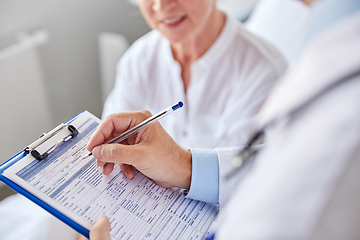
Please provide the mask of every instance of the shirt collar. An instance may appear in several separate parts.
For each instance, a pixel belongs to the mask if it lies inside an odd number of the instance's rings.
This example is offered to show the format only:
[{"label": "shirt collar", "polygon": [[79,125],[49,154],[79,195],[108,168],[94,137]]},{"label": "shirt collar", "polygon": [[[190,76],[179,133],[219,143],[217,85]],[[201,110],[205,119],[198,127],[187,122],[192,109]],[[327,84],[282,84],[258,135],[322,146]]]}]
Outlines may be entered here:
[{"label": "shirt collar", "polygon": [[236,20],[230,17],[226,16],[226,21],[224,26],[220,34],[213,44],[211,46],[205,53],[204,55],[200,57],[197,61],[195,61],[193,65],[198,64],[199,64],[205,67],[209,67],[213,65],[213,63],[217,61],[226,51],[231,46],[230,42],[233,41],[236,31],[235,32],[236,23],[240,23]]}]

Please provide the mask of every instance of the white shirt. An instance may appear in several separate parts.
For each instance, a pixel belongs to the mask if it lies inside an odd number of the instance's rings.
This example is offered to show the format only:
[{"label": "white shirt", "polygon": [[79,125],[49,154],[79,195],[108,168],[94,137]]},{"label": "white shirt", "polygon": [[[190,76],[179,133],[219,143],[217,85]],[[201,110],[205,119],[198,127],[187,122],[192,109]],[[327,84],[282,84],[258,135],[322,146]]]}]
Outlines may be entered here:
[{"label": "white shirt", "polygon": [[267,123],[276,116],[281,116],[295,108],[333,83],[357,71],[357,76],[331,90],[306,107],[292,118],[270,129],[269,133],[270,139],[267,146],[257,157],[250,169],[241,177],[241,173],[233,179],[238,181],[235,188],[231,181],[226,181],[224,177],[228,171],[233,155],[229,149],[218,149],[220,168],[219,176],[220,182],[219,192],[221,205],[226,207],[220,212],[216,234],[216,239],[359,239],[360,216],[358,210],[360,195],[360,163],[360,74],[360,11],[356,15],[324,34],[308,48],[294,69],[289,72],[274,90],[259,115],[260,125]]},{"label": "white shirt", "polygon": [[185,147],[206,147],[210,148],[243,144],[251,134],[253,130],[251,125],[255,116],[275,82],[285,70],[287,65],[281,54],[271,45],[248,32],[241,23],[228,17],[225,25],[219,37],[206,53],[191,66],[190,82],[186,95],[185,93],[181,76],[181,68],[178,62],[174,60],[171,50],[169,41],[158,32],[154,30],[139,39],[132,45],[119,62],[117,69],[117,76],[115,86],[105,103],[103,117],[111,113],[147,109],[154,114],[179,101],[185,102],[183,108],[161,120],[160,122],[167,132],[181,145]]}]

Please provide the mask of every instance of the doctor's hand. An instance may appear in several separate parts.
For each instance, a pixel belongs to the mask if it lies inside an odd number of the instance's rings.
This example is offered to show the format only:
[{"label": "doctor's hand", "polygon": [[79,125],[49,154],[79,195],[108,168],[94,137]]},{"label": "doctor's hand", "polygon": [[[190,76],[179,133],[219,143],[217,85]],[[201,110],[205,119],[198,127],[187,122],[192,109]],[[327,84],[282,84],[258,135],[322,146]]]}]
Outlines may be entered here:
[{"label": "doctor's hand", "polygon": [[191,152],[180,147],[167,133],[158,122],[150,124],[120,143],[110,144],[105,144],[129,129],[135,126],[146,119],[152,116],[150,112],[146,111],[137,111],[139,112],[118,113],[110,115],[104,119],[92,136],[87,146],[87,150],[92,152],[97,161],[98,166],[103,166],[103,173],[107,175],[111,173],[114,167],[114,163],[119,163],[122,171],[129,180],[134,176],[133,166],[162,187],[177,187],[186,189],[190,189],[192,164],[191,161]]},{"label": "doctor's hand", "polygon": [[110,233],[111,227],[110,223],[108,219],[105,215],[102,215],[96,222],[92,228],[90,232],[90,240],[111,240]]}]

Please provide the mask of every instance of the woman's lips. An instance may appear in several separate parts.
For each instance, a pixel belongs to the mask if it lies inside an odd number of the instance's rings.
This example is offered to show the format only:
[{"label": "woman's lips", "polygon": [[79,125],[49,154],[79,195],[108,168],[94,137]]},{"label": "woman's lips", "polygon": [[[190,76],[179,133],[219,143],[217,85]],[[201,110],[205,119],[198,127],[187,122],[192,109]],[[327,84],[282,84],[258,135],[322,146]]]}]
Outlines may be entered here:
[{"label": "woman's lips", "polygon": [[168,18],[164,19],[159,22],[166,26],[170,27],[174,27],[178,25],[182,22],[183,22],[186,17],[184,16],[178,16],[180,17]]}]

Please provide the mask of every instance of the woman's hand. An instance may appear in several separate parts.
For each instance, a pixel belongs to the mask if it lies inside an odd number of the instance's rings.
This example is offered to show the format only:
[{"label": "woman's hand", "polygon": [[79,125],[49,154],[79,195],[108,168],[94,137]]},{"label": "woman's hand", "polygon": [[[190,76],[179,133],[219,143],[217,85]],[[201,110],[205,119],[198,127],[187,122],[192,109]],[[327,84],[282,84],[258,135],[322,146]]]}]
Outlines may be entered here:
[{"label": "woman's hand", "polygon": [[178,187],[186,189],[190,189],[191,177],[191,152],[180,147],[174,141],[166,132],[158,122],[156,122],[140,130],[138,133],[134,134],[119,144],[105,144],[122,133],[138,124],[153,115],[147,111],[140,111],[138,112],[120,113],[112,114],[104,119],[92,136],[90,141],[87,146],[87,150],[92,152],[99,166],[103,166],[103,173],[107,175],[112,172],[115,163],[119,163],[122,170],[126,177],[130,179],[134,176],[133,166],[162,187]]}]

